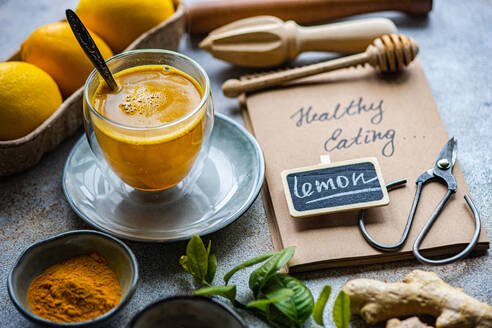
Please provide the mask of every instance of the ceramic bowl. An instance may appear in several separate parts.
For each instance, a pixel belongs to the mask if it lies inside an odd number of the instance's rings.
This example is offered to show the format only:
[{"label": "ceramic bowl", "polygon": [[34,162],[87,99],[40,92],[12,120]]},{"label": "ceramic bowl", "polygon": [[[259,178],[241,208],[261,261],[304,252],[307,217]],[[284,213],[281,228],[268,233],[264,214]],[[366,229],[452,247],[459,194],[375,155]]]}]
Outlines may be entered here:
[{"label": "ceramic bowl", "polygon": [[200,296],[176,296],[164,299],[148,306],[135,316],[130,324],[131,328],[177,327],[184,328],[247,328],[247,326],[239,316],[229,308],[209,298]]},{"label": "ceramic bowl", "polygon": [[[8,279],[8,289],[9,295],[16,308],[28,319],[42,325],[52,327],[98,327],[105,323],[124,307],[134,292],[138,279],[138,266],[135,256],[129,248],[121,241],[104,233],[90,230],[78,230],[63,233],[36,243],[32,245],[21,254],[10,273]],[[122,294],[120,303],[110,311],[98,317],[88,321],[71,323],[60,323],[47,320],[39,317],[32,312],[27,303],[27,291],[32,280],[50,267],[78,255],[87,254],[92,252],[97,252],[106,258],[109,266],[115,273],[121,286]]]}]

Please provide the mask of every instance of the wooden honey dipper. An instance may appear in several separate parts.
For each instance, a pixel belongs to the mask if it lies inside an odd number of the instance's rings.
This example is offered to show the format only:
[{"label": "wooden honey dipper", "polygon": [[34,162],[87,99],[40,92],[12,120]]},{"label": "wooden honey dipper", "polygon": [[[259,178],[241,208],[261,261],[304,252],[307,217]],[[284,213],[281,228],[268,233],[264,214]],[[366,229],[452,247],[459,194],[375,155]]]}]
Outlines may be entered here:
[{"label": "wooden honey dipper", "polygon": [[354,67],[368,63],[382,72],[396,72],[401,70],[411,62],[418,55],[418,45],[412,38],[408,38],[403,35],[388,34],[374,40],[367,48],[365,52],[349,56],[278,72],[268,74],[246,80],[230,79],[224,82],[222,89],[225,96],[233,98],[238,96],[242,93],[256,91],[275,86],[286,82],[305,77],[335,70],[343,68]]}]

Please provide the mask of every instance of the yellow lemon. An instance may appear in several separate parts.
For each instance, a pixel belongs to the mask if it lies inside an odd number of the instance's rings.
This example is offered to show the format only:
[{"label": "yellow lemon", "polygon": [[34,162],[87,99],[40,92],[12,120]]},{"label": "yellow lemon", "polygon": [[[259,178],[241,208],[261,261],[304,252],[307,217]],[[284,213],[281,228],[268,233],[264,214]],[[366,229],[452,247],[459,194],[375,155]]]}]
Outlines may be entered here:
[{"label": "yellow lemon", "polygon": [[173,0],[81,0],[77,7],[76,12],[82,20],[86,26],[102,37],[110,46],[116,52],[120,52],[126,48],[130,43],[143,33],[156,26],[171,16],[174,12]]},{"label": "yellow lemon", "polygon": [[[34,31],[24,42],[21,47],[21,57],[23,61],[28,62],[37,66],[50,74],[57,83],[64,97],[67,97],[83,85],[86,79],[94,67],[81,48],[72,32],[71,28],[67,22],[58,22],[45,25]],[[112,51],[104,41],[94,33],[90,33],[105,60],[112,56]]]},{"label": "yellow lemon", "polygon": [[62,98],[57,85],[50,75],[34,65],[28,63],[11,61],[0,63],[0,140],[10,140],[19,138],[25,136],[37,127],[51,115],[62,103]]}]

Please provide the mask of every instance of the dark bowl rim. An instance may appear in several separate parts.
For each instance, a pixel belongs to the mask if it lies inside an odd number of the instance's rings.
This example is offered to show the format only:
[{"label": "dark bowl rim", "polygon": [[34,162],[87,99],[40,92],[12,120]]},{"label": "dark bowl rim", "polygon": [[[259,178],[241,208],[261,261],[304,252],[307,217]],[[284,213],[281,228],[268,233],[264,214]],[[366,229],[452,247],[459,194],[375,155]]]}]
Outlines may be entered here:
[{"label": "dark bowl rim", "polygon": [[135,314],[129,324],[129,328],[133,328],[139,318],[146,312],[155,306],[159,305],[163,303],[166,303],[178,300],[199,300],[207,302],[222,309],[230,315],[244,328],[248,328],[248,327],[242,318],[228,306],[218,302],[208,297],[196,295],[177,295],[175,296],[167,297],[163,299],[157,301],[146,306],[136,314]]},{"label": "dark bowl rim", "polygon": [[[64,328],[71,327],[88,327],[99,324],[111,318],[126,305],[134,293],[139,279],[138,264],[136,257],[129,247],[120,240],[108,234],[93,230],[85,229],[87,230],[74,230],[58,234],[49,238],[35,242],[23,251],[16,261],[9,273],[7,284],[8,293],[11,300],[18,311],[28,319],[42,325],[47,326]],[[17,295],[14,291],[13,284],[13,276],[14,272],[26,255],[35,248],[62,238],[69,238],[74,235],[82,235],[80,234],[97,235],[107,239],[116,244],[125,251],[129,257],[134,272],[129,291],[114,308],[102,315],[88,321],[68,323],[63,323],[47,320],[35,315],[27,310],[20,302]]]}]

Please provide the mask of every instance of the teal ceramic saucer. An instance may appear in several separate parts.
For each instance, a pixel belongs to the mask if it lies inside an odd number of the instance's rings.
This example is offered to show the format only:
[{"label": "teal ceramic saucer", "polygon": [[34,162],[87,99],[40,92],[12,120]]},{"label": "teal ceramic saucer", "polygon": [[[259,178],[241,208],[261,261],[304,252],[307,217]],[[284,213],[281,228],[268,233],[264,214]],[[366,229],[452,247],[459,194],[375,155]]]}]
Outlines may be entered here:
[{"label": "teal ceramic saucer", "polygon": [[84,135],[75,145],[66,162],[63,174],[63,189],[67,200],[73,209],[84,221],[105,232],[124,239],[149,242],[168,242],[188,239],[194,235],[203,235],[214,232],[230,224],[244,213],[251,205],[258,195],[264,179],[265,167],[262,151],[253,136],[241,126],[225,116],[216,113],[213,131],[210,140],[210,148],[201,173],[187,194],[171,202],[167,202],[143,200],[135,190],[134,195],[119,192],[102,173]]}]

